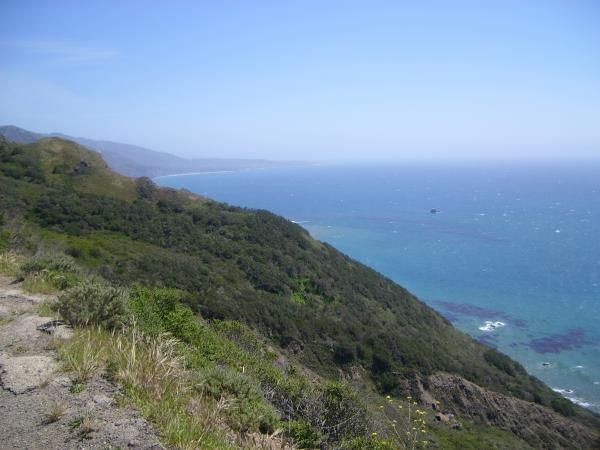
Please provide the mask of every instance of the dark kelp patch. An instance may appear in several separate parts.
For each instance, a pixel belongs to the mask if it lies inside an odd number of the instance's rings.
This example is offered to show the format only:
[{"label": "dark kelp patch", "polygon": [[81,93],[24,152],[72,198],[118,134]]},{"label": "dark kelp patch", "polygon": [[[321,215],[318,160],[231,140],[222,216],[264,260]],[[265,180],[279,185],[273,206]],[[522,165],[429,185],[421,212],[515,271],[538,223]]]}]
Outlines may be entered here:
[{"label": "dark kelp patch", "polygon": [[588,337],[586,331],[581,328],[573,328],[564,333],[560,333],[554,334],[540,338],[533,339],[524,344],[538,353],[558,353],[565,350],[572,350],[581,348],[585,346],[595,344],[595,342]]}]

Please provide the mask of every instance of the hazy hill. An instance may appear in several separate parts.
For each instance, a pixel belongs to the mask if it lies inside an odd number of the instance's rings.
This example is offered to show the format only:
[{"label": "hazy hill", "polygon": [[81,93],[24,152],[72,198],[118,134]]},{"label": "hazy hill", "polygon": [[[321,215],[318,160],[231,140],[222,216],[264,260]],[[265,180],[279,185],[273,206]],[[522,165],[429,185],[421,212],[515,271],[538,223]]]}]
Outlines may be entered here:
[{"label": "hazy hill", "polygon": [[[363,394],[371,409],[376,410],[383,395],[404,396],[410,393],[422,406],[431,407],[434,400],[443,400],[444,410],[469,425],[461,436],[481,443],[492,433],[500,444],[498,448],[592,448],[598,445],[599,417],[556,394],[509,357],[472,339],[402,287],[326,244],[314,240],[303,228],[271,213],[228,206],[187,192],[156,187],[148,178],[132,179],[113,173],[98,154],[60,138],[44,138],[26,146],[0,141],[0,209],[5,219],[5,246],[32,253],[52,250],[68,254],[89,271],[115,284],[157,286],[179,289],[181,301],[209,322],[236,319],[261,334],[285,359],[299,363],[322,380],[347,380]],[[265,393],[277,388],[262,368],[252,375]],[[186,342],[195,342],[187,327],[176,326],[167,330]],[[512,433],[522,445],[508,444],[504,433]],[[454,437],[458,444],[442,448],[475,448]],[[436,433],[441,443],[448,432],[441,428]],[[280,409],[284,401],[274,395],[273,404]],[[330,434],[330,443],[343,438],[339,434]]]},{"label": "hazy hill", "polygon": [[80,137],[74,137],[58,133],[41,134],[33,132],[14,126],[0,126],[0,132],[7,140],[23,144],[29,144],[45,137],[61,137],[78,143],[93,150],[100,152],[105,160],[112,169],[124,175],[138,177],[143,176],[152,177],[164,175],[184,173],[271,167],[286,165],[297,164],[292,162],[281,162],[257,159],[232,159],[212,158],[186,159],[164,152],[160,152],[139,146],[109,141],[94,140]]}]

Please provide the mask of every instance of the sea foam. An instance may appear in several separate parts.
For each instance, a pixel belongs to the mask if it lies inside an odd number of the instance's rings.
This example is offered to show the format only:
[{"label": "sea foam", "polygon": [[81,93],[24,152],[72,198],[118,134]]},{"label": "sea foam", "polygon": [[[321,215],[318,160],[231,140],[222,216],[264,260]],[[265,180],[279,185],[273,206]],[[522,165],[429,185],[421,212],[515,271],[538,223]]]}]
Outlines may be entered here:
[{"label": "sea foam", "polygon": [[502,327],[506,325],[504,322],[496,321],[486,321],[484,325],[479,327],[479,330],[489,332],[496,330],[498,328]]}]

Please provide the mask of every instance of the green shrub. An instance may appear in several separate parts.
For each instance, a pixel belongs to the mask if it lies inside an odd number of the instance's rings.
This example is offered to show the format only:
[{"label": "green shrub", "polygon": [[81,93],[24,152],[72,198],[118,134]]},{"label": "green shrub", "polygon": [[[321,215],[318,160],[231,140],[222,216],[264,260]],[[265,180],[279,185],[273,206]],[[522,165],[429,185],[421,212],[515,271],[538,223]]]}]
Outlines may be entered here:
[{"label": "green shrub", "polygon": [[369,438],[365,437],[358,437],[348,440],[344,441],[341,447],[341,450],[398,450],[397,445],[390,441],[372,436],[374,437]]},{"label": "green shrub", "polygon": [[233,342],[239,347],[250,354],[258,357],[267,362],[272,362],[276,360],[277,356],[273,351],[269,350],[263,339],[253,330],[246,325],[238,321],[224,321],[216,320],[211,323],[212,328],[221,336]]},{"label": "green shrub", "polygon": [[276,410],[263,398],[262,393],[257,384],[252,379],[237,371],[227,368],[216,367],[208,370],[204,373],[198,387],[201,392],[215,399],[225,399],[231,401],[231,405],[227,410],[226,415],[229,426],[238,431],[259,431],[263,433],[269,433],[273,432],[279,420]]},{"label": "green shrub", "polygon": [[3,250],[7,249],[9,246],[11,234],[9,230],[0,230],[0,251]]},{"label": "green shrub", "polygon": [[181,304],[184,292],[176,289],[164,288],[136,287],[131,293],[128,304],[129,309],[134,316],[137,324],[147,335],[154,336],[167,332],[186,342],[191,342],[199,326],[197,317],[189,308]]},{"label": "green shrub", "polygon": [[329,434],[330,439],[338,441],[345,437],[362,435],[367,432],[368,416],[367,409],[354,390],[349,386],[343,383],[337,382],[326,383],[322,390],[323,414],[323,430]]},{"label": "green shrub", "polygon": [[575,414],[575,409],[573,403],[566,399],[562,398],[556,398],[551,401],[551,405],[552,409],[565,416],[571,416]]},{"label": "green shrub", "polygon": [[78,267],[72,259],[63,255],[37,255],[24,262],[20,268],[24,275],[27,275],[40,272],[44,270],[57,272],[70,273],[74,273],[78,272]]},{"label": "green shrub", "polygon": [[45,270],[29,274],[25,277],[22,286],[26,291],[34,293],[43,293],[48,294],[67,289],[73,287],[81,281],[81,277],[75,273],[68,273]]},{"label": "green shrub", "polygon": [[515,372],[514,365],[513,361],[507,356],[493,349],[485,351],[484,356],[485,360],[499,369],[511,376],[515,376]]},{"label": "green shrub", "polygon": [[287,423],[285,427],[285,435],[293,440],[295,447],[302,449],[310,449],[319,448],[324,441],[324,436],[314,427],[306,421],[300,420],[292,420]]},{"label": "green shrub", "polygon": [[56,311],[66,320],[75,326],[92,325],[98,325],[108,329],[120,328],[127,320],[126,291],[101,282],[87,280],[69,289],[59,296],[58,301],[55,305]]}]

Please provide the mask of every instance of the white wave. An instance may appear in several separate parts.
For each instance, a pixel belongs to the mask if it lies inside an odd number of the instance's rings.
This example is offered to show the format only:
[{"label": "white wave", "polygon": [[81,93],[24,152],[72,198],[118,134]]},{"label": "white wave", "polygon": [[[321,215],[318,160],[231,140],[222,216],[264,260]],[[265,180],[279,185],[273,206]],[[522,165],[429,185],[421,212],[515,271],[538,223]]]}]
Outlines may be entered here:
[{"label": "white wave", "polygon": [[571,394],[575,392],[571,389],[570,389],[552,388],[553,391],[560,394],[564,396],[566,394]]},{"label": "white wave", "polygon": [[502,322],[498,321],[494,322],[495,321],[486,321],[484,325],[479,327],[479,330],[488,332],[496,330],[497,328],[505,326],[506,324]]},{"label": "white wave", "polygon": [[566,398],[571,401],[571,402],[583,407],[588,408],[592,406],[592,404],[581,399],[574,397],[564,397]]}]

